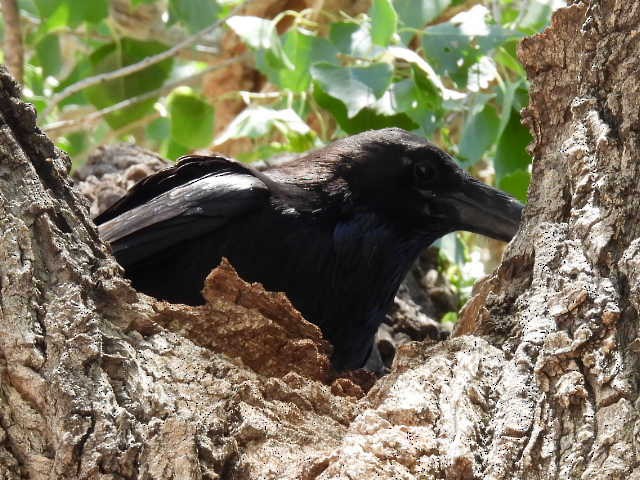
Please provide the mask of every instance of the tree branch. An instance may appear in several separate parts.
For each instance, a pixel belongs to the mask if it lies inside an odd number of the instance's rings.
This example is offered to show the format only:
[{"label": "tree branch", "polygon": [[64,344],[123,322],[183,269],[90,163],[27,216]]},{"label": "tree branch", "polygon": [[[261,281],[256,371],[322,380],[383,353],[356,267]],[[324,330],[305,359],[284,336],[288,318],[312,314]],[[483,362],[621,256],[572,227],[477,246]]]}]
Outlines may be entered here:
[{"label": "tree branch", "polygon": [[[181,51],[200,40],[204,36],[218,28],[226,21],[226,17],[217,21],[210,26],[185,39],[174,46],[158,54],[146,58],[133,64],[105,73],[86,78],[67,87],[60,92],[52,96],[46,109],[43,114],[44,117],[51,113],[60,102],[74,94],[87,88],[97,85],[138,72],[167,59],[178,55]],[[229,15],[229,17],[233,16],[239,12],[251,0],[248,0],[237,6]]]},{"label": "tree branch", "polygon": [[56,122],[46,125],[42,128],[47,134],[53,137],[60,136],[78,130],[85,130],[107,115],[139,103],[165,94],[180,86],[193,84],[207,74],[214,71],[242,61],[247,58],[247,55],[241,55],[214,65],[192,75],[166,84],[160,88],[122,101],[110,106],[88,114],[81,118]]},{"label": "tree branch", "polygon": [[1,0],[2,11],[5,19],[5,32],[4,51],[8,67],[13,76],[18,82],[22,83],[23,79],[24,48],[23,46],[19,8],[17,4],[17,0]]}]

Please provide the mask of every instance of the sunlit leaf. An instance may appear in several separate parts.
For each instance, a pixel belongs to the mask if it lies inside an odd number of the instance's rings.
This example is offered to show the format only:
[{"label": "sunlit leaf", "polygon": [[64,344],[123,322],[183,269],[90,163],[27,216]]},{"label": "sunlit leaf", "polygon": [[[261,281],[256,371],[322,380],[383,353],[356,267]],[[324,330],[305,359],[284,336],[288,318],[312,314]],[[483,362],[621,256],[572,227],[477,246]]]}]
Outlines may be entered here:
[{"label": "sunlit leaf", "polygon": [[384,53],[384,49],[378,45],[374,45],[371,33],[371,26],[367,21],[360,24],[353,22],[337,22],[330,25],[329,39],[341,53],[357,58],[365,58],[372,59]]},{"label": "sunlit leaf", "polygon": [[[436,19],[450,4],[451,0],[393,0],[393,5],[401,23],[405,26],[414,29],[419,29]],[[415,36],[415,33],[410,31],[399,31],[400,36],[405,43]]]},{"label": "sunlit leaf", "polygon": [[460,264],[465,261],[466,248],[464,244],[457,233],[450,233],[440,238],[435,244],[439,247],[441,252],[446,256],[449,261]]},{"label": "sunlit leaf", "polygon": [[226,20],[227,25],[250,47],[262,53],[264,61],[272,68],[282,68],[293,69],[293,66],[285,54],[276,30],[274,21],[254,16],[234,16]]},{"label": "sunlit leaf", "polygon": [[172,160],[176,160],[180,157],[189,153],[190,149],[187,147],[176,142],[171,137],[165,147],[163,152],[161,152],[163,156],[167,158]]},{"label": "sunlit leaf", "polygon": [[75,27],[85,22],[92,23],[97,23],[107,17],[108,13],[108,0],[35,0],[35,2],[41,17],[44,21],[39,30],[44,33],[51,32],[63,27]]},{"label": "sunlit leaf", "polygon": [[518,23],[518,27],[528,33],[534,33],[541,30],[547,26],[548,26],[553,11],[551,2],[538,0],[533,0],[528,3],[523,15]]},{"label": "sunlit leaf", "polygon": [[382,46],[388,46],[397,31],[398,16],[390,0],[374,0],[369,14],[371,18],[371,35],[373,43]]},{"label": "sunlit leaf", "polygon": [[353,117],[362,109],[372,104],[383,95],[390,84],[393,71],[392,67],[386,63],[379,63],[361,67],[341,67],[327,63],[319,63],[311,67],[311,75],[317,85],[329,95],[341,101],[347,108],[348,117]]},{"label": "sunlit leaf", "polygon": [[468,11],[458,14],[449,21],[425,29],[422,39],[422,46],[428,58],[433,60],[436,71],[442,75],[450,76],[458,86],[463,87],[467,85],[467,79],[469,68],[485,55],[498,46],[512,39],[521,37],[521,33],[514,30],[509,30],[499,25],[487,23],[488,10],[484,6],[476,5]]},{"label": "sunlit leaf", "polygon": [[362,109],[353,117],[348,116],[346,107],[344,103],[329,95],[319,88],[314,90],[314,97],[319,105],[332,113],[333,118],[337,121],[342,130],[348,134],[355,134],[366,130],[386,128],[395,126],[409,130],[415,130],[421,126],[416,122],[400,108],[398,98],[395,93],[394,83],[390,89],[384,93],[382,97],[371,105]]},{"label": "sunlit leaf", "polygon": [[274,22],[270,20],[254,16],[234,16],[227,19],[226,23],[249,47],[256,49],[269,49],[278,41]]},{"label": "sunlit leaf", "polygon": [[445,87],[441,79],[427,61],[412,50],[402,47],[389,47],[387,53],[391,55],[397,59],[402,60],[412,65],[416,74],[417,81],[423,89],[428,89],[429,91],[438,92],[439,96],[446,100],[457,99],[463,99],[466,94]]},{"label": "sunlit leaf", "polygon": [[308,89],[311,81],[310,70],[311,63],[323,62],[337,63],[337,50],[329,41],[324,38],[314,36],[295,29],[287,32],[282,38],[283,52],[293,65],[292,69],[272,67],[265,62],[258,61],[258,65],[261,71],[266,74],[272,83],[284,89],[288,89],[294,92],[302,92]]},{"label": "sunlit leaf", "polygon": [[251,138],[258,138],[266,135],[274,128],[285,134],[291,132],[303,135],[310,133],[310,127],[291,109],[287,109],[277,110],[260,106],[253,106],[245,109],[231,121],[220,137],[216,139],[216,143],[220,144],[230,139],[246,137]]}]

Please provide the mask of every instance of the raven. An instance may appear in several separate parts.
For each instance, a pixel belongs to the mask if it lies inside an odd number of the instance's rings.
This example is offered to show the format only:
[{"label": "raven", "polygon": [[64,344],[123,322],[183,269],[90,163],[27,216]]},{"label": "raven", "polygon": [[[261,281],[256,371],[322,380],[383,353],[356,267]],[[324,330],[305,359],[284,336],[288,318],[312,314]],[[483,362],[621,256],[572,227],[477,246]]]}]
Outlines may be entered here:
[{"label": "raven", "polygon": [[396,127],[349,136],[288,162],[260,171],[222,156],[185,156],[175,165],[141,180],[121,199],[96,218],[101,236],[111,243],[113,253],[137,289],[155,297],[176,303],[203,304],[200,291],[210,270],[226,256],[245,280],[261,282],[268,290],[284,291],[306,319],[318,325],[334,347],[333,364],[338,371],[362,367],[371,352],[375,333],[387,313],[402,280],[421,251],[443,235],[461,229],[508,241],[518,229],[522,205],[510,196],[475,179],[458,166],[448,154],[422,138]]}]

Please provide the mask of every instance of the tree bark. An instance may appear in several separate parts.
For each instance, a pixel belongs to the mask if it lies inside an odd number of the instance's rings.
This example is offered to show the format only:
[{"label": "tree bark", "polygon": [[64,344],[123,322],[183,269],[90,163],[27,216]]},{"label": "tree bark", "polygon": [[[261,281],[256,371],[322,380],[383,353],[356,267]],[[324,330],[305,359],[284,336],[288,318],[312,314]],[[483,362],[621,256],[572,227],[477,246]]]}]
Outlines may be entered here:
[{"label": "tree bark", "polygon": [[522,43],[520,54],[531,81],[531,100],[524,117],[535,138],[533,176],[522,228],[505,252],[502,264],[492,276],[478,285],[453,338],[444,342],[412,343],[400,348],[391,372],[365,394],[346,378],[332,382],[326,365],[327,345],[283,298],[242,281],[225,265],[207,278],[208,305],[191,309],[155,301],[132,290],[99,237],[68,177],[69,161],[35,128],[35,112],[19,101],[17,89],[4,71],[0,81],[0,478],[315,479],[347,478],[430,479],[640,479],[638,399],[638,312],[640,308],[640,183],[640,88],[636,72],[640,71],[640,5],[621,0],[578,2],[555,13],[550,29]]}]

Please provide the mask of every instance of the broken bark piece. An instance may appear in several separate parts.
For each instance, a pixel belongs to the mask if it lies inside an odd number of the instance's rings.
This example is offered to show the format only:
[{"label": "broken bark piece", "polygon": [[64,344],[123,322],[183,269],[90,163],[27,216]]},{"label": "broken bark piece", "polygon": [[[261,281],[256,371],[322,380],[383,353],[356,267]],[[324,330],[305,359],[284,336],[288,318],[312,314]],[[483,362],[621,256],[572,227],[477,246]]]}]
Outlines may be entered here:
[{"label": "broken bark piece", "polygon": [[292,371],[305,377],[325,382],[329,379],[331,346],[323,337],[319,328],[305,320],[283,293],[266,292],[260,283],[248,283],[241,279],[228,261],[224,258],[221,263],[206,279],[203,293],[207,303],[203,306],[195,307],[159,302],[156,307],[157,316],[154,320],[163,326],[190,339],[197,344],[238,359],[258,373],[268,376],[282,377]]}]

